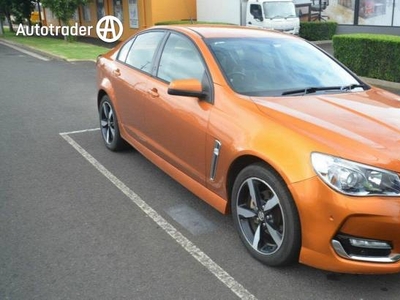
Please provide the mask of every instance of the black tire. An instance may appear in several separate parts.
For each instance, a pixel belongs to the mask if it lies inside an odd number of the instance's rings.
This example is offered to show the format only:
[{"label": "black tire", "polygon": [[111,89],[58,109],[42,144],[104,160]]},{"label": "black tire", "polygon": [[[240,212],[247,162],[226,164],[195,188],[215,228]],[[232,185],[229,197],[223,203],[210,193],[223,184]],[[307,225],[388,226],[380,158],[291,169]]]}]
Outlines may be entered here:
[{"label": "black tire", "polygon": [[247,166],[239,173],[235,181],[232,192],[231,203],[231,208],[234,224],[242,241],[253,257],[267,265],[276,267],[288,265],[298,261],[301,244],[301,228],[297,209],[290,193],[284,181],[273,171],[264,164],[258,163]]},{"label": "black tire", "polygon": [[100,102],[99,111],[99,117],[101,134],[104,142],[106,146],[109,150],[116,151],[125,150],[129,145],[121,138],[119,129],[118,120],[113,106],[108,96],[104,95]]}]

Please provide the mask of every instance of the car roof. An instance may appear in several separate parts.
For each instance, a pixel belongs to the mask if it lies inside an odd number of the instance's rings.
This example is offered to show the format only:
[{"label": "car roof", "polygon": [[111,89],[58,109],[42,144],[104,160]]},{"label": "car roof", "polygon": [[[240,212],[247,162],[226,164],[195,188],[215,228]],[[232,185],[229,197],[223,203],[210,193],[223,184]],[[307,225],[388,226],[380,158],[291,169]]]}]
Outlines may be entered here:
[{"label": "car roof", "polygon": [[292,39],[290,38],[297,38],[293,35],[282,33],[277,31],[262,29],[253,28],[241,26],[231,25],[219,25],[189,24],[187,25],[179,25],[157,26],[150,28],[153,29],[160,29],[162,28],[172,30],[180,31],[185,33],[189,35],[196,33],[204,38],[241,38],[245,37],[256,38],[264,38],[268,37],[270,38],[275,37]]}]

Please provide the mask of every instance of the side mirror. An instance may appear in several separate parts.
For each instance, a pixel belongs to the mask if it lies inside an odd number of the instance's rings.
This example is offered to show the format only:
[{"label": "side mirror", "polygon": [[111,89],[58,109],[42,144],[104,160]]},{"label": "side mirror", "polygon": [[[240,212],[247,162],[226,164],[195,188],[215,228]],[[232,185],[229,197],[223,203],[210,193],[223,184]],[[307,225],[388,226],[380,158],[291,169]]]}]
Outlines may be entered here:
[{"label": "side mirror", "polygon": [[168,94],[173,95],[179,96],[196,97],[202,99],[200,98],[204,98],[208,95],[203,91],[202,85],[200,81],[196,79],[181,79],[177,80],[171,81],[168,87]]}]

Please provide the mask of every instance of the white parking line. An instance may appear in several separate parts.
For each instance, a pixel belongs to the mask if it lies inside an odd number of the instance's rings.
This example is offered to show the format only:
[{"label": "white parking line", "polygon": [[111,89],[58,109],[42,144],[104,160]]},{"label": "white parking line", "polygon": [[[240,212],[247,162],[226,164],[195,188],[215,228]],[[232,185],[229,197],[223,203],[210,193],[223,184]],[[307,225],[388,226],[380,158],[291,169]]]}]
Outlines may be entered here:
[{"label": "white parking line", "polygon": [[67,132],[63,133],[58,133],[63,136],[65,135],[68,135],[80,133],[83,133],[95,131],[99,131],[101,129],[99,128],[92,128],[94,129],[89,129],[74,131]]},{"label": "white parking line", "polygon": [[21,48],[11,44],[0,41],[0,44],[7,46],[16,50],[23,53],[38,59],[45,61],[49,61],[50,59],[48,58],[35,53]]},{"label": "white parking line", "polygon": [[167,233],[181,246],[194,258],[204,266],[226,286],[241,299],[258,299],[252,294],[216,263],[206,254],[167,221],[119,179],[109,171],[98,161],[70,137],[69,134],[92,131],[94,130],[85,130],[59,134],[101,173],[108,179],[123,193],[147,215],[161,228]]}]

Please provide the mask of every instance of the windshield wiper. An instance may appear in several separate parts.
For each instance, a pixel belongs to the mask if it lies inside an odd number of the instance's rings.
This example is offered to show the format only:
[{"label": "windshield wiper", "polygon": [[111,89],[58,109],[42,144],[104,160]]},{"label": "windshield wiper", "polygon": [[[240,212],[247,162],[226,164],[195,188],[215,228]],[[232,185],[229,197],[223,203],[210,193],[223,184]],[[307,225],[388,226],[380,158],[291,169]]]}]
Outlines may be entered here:
[{"label": "windshield wiper", "polygon": [[303,95],[315,93],[319,91],[331,91],[335,90],[347,92],[355,88],[366,88],[366,84],[350,84],[352,85],[343,86],[339,86],[319,87],[310,87],[301,89],[293,90],[286,91],[282,93],[282,96],[287,95],[292,95],[299,94]]},{"label": "windshield wiper", "polygon": [[329,87],[310,87],[301,89],[293,90],[286,91],[281,94],[284,95],[288,95],[301,94],[303,95],[315,93],[319,91],[342,90],[341,89],[343,88],[340,86],[333,86]]},{"label": "windshield wiper", "polygon": [[346,91],[350,91],[356,88],[363,88],[363,89],[367,88],[367,85],[365,84],[350,84],[352,85],[343,86],[342,85],[341,90]]}]

